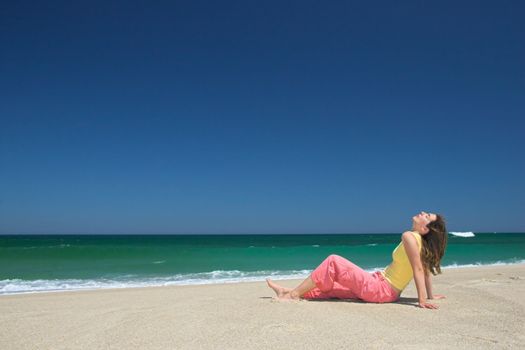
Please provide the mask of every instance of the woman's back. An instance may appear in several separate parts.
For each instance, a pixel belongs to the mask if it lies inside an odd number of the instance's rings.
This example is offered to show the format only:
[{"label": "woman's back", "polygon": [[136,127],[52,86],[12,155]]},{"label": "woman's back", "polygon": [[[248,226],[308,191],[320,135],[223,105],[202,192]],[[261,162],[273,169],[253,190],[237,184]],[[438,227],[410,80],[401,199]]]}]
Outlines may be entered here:
[{"label": "woman's back", "polygon": [[[404,247],[403,242],[401,242],[394,250],[392,254],[392,262],[382,273],[383,275],[393,287],[400,291],[404,290],[410,282],[413,277],[413,272],[412,267],[409,260]],[[414,236],[418,242],[419,250],[421,251],[422,244],[421,241],[421,235],[416,232],[410,231]]]}]

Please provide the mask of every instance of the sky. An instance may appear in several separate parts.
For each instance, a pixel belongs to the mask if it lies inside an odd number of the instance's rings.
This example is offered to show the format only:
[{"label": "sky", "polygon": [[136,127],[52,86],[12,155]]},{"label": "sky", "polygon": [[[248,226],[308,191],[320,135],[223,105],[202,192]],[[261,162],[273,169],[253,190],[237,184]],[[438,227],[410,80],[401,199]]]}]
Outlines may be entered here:
[{"label": "sky", "polygon": [[106,1],[3,2],[0,11],[0,234],[106,234],[393,233],[411,229],[411,217],[422,210],[444,214],[450,231],[499,232],[525,232],[525,174],[525,4],[521,1],[375,1]]}]

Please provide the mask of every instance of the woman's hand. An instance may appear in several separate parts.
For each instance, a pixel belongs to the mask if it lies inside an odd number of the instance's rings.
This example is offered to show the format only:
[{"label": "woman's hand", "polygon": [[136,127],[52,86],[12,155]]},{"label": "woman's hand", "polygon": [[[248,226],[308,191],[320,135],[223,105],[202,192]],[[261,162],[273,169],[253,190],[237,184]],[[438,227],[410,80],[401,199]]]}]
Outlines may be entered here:
[{"label": "woman's hand", "polygon": [[421,308],[434,309],[438,309],[438,307],[437,305],[425,302],[419,302],[418,305]]},{"label": "woman's hand", "polygon": [[432,299],[437,300],[441,299],[445,299],[446,297],[447,296],[436,294],[434,295],[433,295]]}]

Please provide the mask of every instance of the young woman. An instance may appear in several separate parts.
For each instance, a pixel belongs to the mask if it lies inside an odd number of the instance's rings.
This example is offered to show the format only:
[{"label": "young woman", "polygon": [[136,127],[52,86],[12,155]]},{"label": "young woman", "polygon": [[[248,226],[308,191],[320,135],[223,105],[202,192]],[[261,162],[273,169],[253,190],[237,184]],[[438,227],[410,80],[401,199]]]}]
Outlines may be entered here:
[{"label": "young woman", "polygon": [[441,299],[446,297],[433,294],[430,272],[434,275],[441,273],[440,264],[446,248],[448,236],[443,216],[423,211],[412,218],[412,229],[403,233],[401,242],[392,253],[393,261],[384,271],[380,271],[370,274],[351,262],[337,255],[330,255],[298,286],[293,289],[283,287],[267,278],[268,286],[273,289],[279,299],[327,299],[331,298],[346,299],[359,299],[369,302],[382,303],[396,301],[409,282],[414,278],[418,295],[418,306],[422,308],[437,309],[437,305],[429,303],[426,299]]}]

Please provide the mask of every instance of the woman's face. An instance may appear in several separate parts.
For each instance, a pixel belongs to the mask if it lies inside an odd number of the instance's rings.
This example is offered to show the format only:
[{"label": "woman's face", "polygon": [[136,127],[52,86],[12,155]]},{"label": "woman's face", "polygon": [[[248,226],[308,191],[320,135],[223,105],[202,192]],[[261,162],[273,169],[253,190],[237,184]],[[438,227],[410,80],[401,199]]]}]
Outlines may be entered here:
[{"label": "woman's face", "polygon": [[435,221],[437,219],[437,215],[432,213],[428,213],[423,211],[413,217],[413,222],[414,228],[422,235],[426,235],[429,231],[427,225],[431,222]]}]

